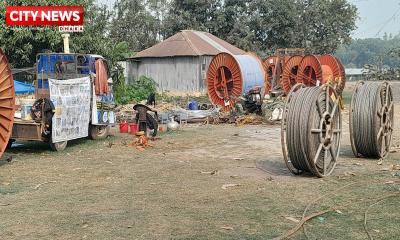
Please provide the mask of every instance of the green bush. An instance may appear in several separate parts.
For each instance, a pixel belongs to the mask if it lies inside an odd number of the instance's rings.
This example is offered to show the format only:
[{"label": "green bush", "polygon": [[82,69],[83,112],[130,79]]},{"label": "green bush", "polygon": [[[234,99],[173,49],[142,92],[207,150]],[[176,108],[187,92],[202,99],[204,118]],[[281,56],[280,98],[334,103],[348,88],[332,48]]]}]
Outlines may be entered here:
[{"label": "green bush", "polygon": [[148,95],[151,93],[155,93],[156,91],[156,82],[151,78],[145,76],[141,76],[132,84],[124,85],[126,84],[119,84],[114,91],[115,91],[115,95],[116,101],[119,104],[126,104],[133,101],[138,102],[147,99]]}]

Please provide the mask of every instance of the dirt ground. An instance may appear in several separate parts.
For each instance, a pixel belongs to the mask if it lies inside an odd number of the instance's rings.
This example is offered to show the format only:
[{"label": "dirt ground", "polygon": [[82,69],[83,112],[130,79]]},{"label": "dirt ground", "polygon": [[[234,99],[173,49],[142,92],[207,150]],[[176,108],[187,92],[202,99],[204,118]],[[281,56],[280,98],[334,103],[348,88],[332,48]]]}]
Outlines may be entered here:
[{"label": "dirt ground", "polygon": [[[104,141],[79,140],[72,142],[64,152],[54,153],[43,143],[27,143],[15,146],[0,159],[0,239],[269,239],[280,236],[295,226],[307,207],[305,216],[334,207],[338,210],[317,217],[308,222],[304,231],[299,230],[292,239],[369,239],[363,226],[366,215],[368,232],[376,239],[400,239],[400,233],[400,171],[393,166],[400,164],[400,148],[380,164],[375,159],[358,159],[353,157],[349,142],[348,125],[348,105],[343,112],[343,133],[341,156],[333,175],[322,179],[306,175],[294,176],[289,173],[282,160],[279,125],[236,126],[230,125],[187,125],[182,131],[164,134],[149,148],[142,152],[129,145],[133,141],[130,136],[117,134]],[[398,147],[400,143],[400,98],[397,98],[393,146]],[[353,85],[349,83],[345,96],[349,96]],[[396,93],[400,95],[400,83],[395,83]],[[224,184],[238,184],[223,189]],[[6,161],[11,155],[12,162]]]}]

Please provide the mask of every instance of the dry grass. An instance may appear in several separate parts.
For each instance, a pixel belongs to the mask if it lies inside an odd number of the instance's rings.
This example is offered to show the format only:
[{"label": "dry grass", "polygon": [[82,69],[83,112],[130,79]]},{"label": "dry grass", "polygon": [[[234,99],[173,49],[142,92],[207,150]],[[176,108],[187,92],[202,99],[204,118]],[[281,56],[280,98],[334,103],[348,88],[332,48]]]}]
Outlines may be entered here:
[{"label": "dry grass", "polygon": [[[346,130],[343,138],[341,159],[332,176],[322,179],[306,176],[291,176],[282,162],[279,126],[262,125],[256,126],[189,126],[182,131],[163,135],[161,140],[154,142],[154,146],[141,152],[128,144],[133,140],[127,136],[115,136],[106,141],[79,140],[74,143],[61,153],[52,153],[46,145],[34,143],[12,149],[7,155],[13,155],[12,163],[0,160],[0,239],[268,239],[279,236],[296,225],[289,217],[301,219],[304,209],[319,196],[329,194],[310,206],[309,214],[334,206],[346,205],[339,211],[326,214],[306,224],[307,235],[312,239],[367,239],[363,227],[365,209],[379,198],[399,191],[400,181],[399,170],[389,171],[391,165],[399,164],[400,152],[393,153],[379,166],[376,160],[353,159]],[[400,211],[398,207],[399,197],[386,200],[370,208],[368,212],[368,228],[375,239],[397,239],[400,235]],[[395,143],[400,145],[399,116],[398,112],[396,116],[397,126]],[[231,183],[240,185],[222,190],[222,185]],[[307,239],[300,230],[293,239]],[[347,130],[347,117],[343,125]],[[114,143],[110,149],[109,140]]]}]

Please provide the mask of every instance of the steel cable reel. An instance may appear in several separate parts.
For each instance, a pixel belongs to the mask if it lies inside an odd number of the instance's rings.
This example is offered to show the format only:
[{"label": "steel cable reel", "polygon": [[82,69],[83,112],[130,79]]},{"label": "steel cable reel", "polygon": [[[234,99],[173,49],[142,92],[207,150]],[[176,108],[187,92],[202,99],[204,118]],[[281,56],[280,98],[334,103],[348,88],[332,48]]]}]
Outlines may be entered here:
[{"label": "steel cable reel", "polygon": [[379,83],[367,83],[362,81],[357,84],[351,100],[349,119],[350,135],[351,144],[353,152],[356,157],[367,157],[384,158],[388,154],[392,138],[393,128],[394,107],[392,91],[391,85],[387,82]]},{"label": "steel cable reel", "polygon": [[282,116],[281,137],[282,148],[285,164],[293,174],[299,174],[303,172],[309,172],[316,176],[321,177],[330,175],[335,168],[339,154],[342,123],[338,95],[332,86],[328,85],[324,85],[320,87],[307,87],[303,84],[296,84],[289,93]]}]

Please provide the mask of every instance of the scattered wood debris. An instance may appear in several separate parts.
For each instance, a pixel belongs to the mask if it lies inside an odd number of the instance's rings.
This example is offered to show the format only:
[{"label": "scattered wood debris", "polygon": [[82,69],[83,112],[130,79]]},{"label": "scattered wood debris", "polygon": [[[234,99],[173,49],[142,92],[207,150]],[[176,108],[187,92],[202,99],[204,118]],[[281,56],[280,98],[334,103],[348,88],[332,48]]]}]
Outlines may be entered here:
[{"label": "scattered wood debris", "polygon": [[142,136],[138,136],[135,140],[131,145],[136,146],[136,148],[140,151],[144,151],[145,149],[145,148],[149,147],[153,147],[149,142],[148,138],[144,135],[140,135]]}]

